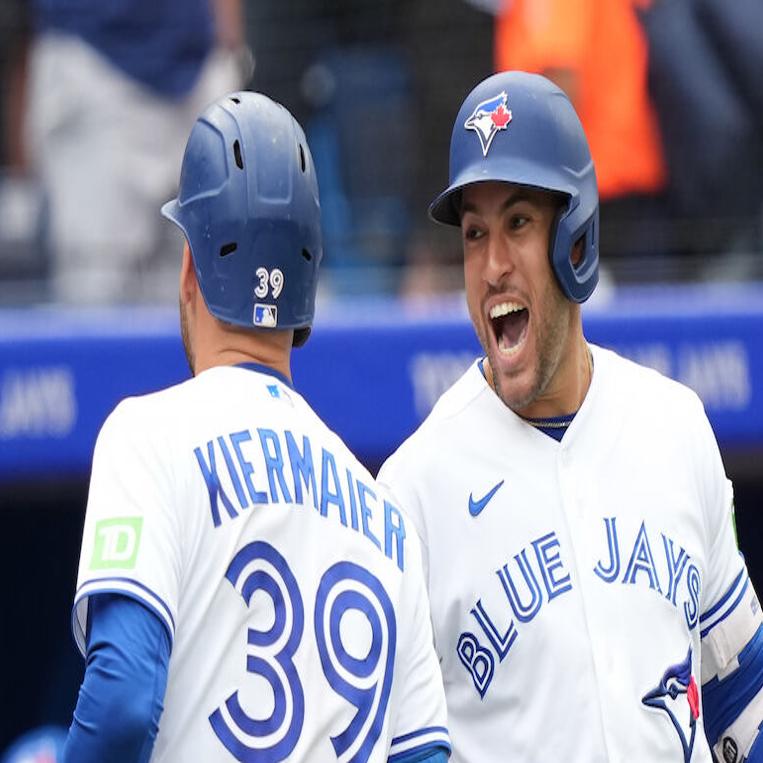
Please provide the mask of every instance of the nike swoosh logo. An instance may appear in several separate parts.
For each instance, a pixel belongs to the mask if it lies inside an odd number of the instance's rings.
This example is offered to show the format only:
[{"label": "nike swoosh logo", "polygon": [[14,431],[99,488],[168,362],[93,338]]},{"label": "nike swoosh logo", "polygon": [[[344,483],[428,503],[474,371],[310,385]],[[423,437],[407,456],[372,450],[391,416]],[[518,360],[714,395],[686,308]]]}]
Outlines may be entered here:
[{"label": "nike swoosh logo", "polygon": [[478,516],[487,505],[504,483],[504,480],[502,480],[494,486],[491,490],[480,499],[475,501],[471,493],[469,497],[469,512],[472,517]]}]

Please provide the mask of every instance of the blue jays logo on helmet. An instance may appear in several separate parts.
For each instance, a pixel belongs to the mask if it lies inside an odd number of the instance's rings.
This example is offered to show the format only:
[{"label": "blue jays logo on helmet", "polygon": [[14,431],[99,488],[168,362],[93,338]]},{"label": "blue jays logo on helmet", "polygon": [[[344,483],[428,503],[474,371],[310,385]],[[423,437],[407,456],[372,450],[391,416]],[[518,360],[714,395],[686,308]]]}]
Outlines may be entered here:
[{"label": "blue jays logo on helmet", "polygon": [[696,681],[692,674],[692,650],[690,646],[686,658],[680,663],[670,666],[664,673],[657,686],[644,695],[642,701],[644,705],[665,713],[678,735],[682,746],[685,763],[690,763],[695,740],[697,720],[700,714],[699,693]]},{"label": "blue jays logo on helmet", "polygon": [[472,130],[476,132],[482,146],[483,156],[487,156],[488,151],[493,140],[498,131],[505,130],[508,124],[512,119],[512,112],[507,109],[507,93],[503,90],[498,95],[480,102],[464,123],[465,129]]}]

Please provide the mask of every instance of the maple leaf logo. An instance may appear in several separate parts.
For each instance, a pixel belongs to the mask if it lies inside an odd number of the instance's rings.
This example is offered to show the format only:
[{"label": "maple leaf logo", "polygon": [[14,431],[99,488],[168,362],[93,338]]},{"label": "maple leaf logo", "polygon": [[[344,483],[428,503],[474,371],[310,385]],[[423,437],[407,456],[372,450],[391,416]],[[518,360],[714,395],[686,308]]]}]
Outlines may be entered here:
[{"label": "maple leaf logo", "polygon": [[497,129],[504,129],[508,122],[511,121],[512,116],[511,111],[507,110],[505,106],[502,104],[490,115],[493,123]]}]

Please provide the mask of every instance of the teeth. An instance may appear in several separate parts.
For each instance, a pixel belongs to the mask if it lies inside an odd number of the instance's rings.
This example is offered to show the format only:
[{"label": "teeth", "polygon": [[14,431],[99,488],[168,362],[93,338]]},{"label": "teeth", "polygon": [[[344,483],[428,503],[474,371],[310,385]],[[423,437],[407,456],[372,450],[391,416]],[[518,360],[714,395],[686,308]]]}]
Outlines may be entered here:
[{"label": "teeth", "polygon": [[[512,301],[506,301],[493,306],[489,311],[489,315],[491,319],[497,319],[508,314],[517,313],[527,309],[522,305]],[[519,352],[524,343],[526,333],[524,330],[514,345],[508,345],[506,338],[502,335],[498,337],[498,349],[502,356],[511,356]]]},{"label": "teeth", "polygon": [[525,309],[524,306],[514,302],[503,302],[492,307],[489,312],[490,319],[494,319],[511,313],[518,312]]},{"label": "teeth", "polygon": [[517,353],[521,348],[524,342],[524,338],[523,336],[516,345],[512,346],[507,346],[502,338],[499,342],[498,348],[500,353],[505,356],[511,356]]}]

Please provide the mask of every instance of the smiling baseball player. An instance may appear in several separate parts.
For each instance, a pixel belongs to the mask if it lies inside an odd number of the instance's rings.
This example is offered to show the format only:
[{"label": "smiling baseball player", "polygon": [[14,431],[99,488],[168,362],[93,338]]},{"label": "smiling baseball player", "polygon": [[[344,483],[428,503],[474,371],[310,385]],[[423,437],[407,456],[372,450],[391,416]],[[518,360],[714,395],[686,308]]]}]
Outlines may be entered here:
[{"label": "smiling baseball player", "polygon": [[162,209],[186,236],[180,279],[181,327],[194,379],[168,389],[120,403],[104,424],[96,444],[73,616],[74,636],[88,663],[64,757],[70,763],[151,761],[272,763],[276,761],[445,763],[449,749],[442,684],[434,650],[417,538],[401,510],[292,387],[290,348],[304,344],[311,330],[322,249],[316,171],[302,130],[286,109],[260,94],[241,92],[213,104],[197,121],[186,146],[178,198]]},{"label": "smiling baseball player", "polygon": [[566,95],[542,76],[507,71],[484,80],[467,96],[456,119],[451,139],[450,184],[429,209],[434,220],[462,230],[467,307],[486,356],[478,360],[441,398],[423,424],[384,465],[378,477],[407,507],[422,539],[436,643],[445,683],[454,761],[709,763],[712,749],[720,762],[763,761],[763,745],[757,730],[763,718],[763,633],[760,607],[734,537],[732,490],[700,400],[688,388],[585,341],[580,306],[595,289],[598,276],[598,197],[594,168],[580,123]]}]

